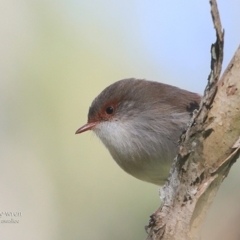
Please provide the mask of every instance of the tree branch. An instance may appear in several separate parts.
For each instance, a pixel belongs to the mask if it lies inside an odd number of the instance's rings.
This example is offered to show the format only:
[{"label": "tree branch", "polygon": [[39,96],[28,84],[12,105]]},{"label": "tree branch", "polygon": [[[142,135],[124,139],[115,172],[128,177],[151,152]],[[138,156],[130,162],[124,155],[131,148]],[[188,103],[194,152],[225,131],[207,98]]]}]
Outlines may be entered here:
[{"label": "tree branch", "polygon": [[160,194],[162,201],[162,205],[155,213],[150,224],[151,228],[147,240],[192,240],[199,239],[200,232],[207,212],[222,182],[227,175],[232,165],[239,156],[240,140],[240,73],[239,69],[240,63],[240,47],[236,52],[233,58],[224,73],[220,81],[218,82],[222,67],[224,35],[222,28],[218,10],[216,0],[210,0],[212,18],[216,32],[216,41],[211,47],[211,71],[208,78],[208,84],[205,90],[199,111],[194,114],[189,127],[185,134],[181,136],[179,154],[175,159],[171,170],[169,179],[163,187]]}]

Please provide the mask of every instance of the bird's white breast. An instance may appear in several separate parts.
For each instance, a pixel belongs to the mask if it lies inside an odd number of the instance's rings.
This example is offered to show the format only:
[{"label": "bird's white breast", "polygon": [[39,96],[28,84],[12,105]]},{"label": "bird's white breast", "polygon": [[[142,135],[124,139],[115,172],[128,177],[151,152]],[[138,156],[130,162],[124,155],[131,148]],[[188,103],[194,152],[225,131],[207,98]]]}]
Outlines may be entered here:
[{"label": "bird's white breast", "polygon": [[[135,122],[131,121],[107,121],[99,123],[93,130],[108,149],[111,155],[121,168],[138,179],[160,185],[167,179],[172,161],[176,154],[177,148],[177,140],[180,134],[181,130],[179,126],[181,124],[177,124],[175,132],[176,136],[175,137],[176,141],[171,140],[173,137],[167,128],[162,127],[167,123],[163,120],[144,122],[139,121]],[[190,116],[176,114],[177,115],[170,118],[178,121],[181,116],[183,127],[189,117]],[[173,124],[170,120],[168,124]]]}]

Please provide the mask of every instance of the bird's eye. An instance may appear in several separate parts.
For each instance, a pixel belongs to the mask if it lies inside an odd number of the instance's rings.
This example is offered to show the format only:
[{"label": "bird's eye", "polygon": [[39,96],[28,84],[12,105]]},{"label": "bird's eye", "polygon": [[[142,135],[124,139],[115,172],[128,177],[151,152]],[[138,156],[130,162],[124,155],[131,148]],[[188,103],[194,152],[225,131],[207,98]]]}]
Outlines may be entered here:
[{"label": "bird's eye", "polygon": [[114,112],[114,108],[111,106],[110,106],[106,108],[106,113],[110,115],[111,114]]}]

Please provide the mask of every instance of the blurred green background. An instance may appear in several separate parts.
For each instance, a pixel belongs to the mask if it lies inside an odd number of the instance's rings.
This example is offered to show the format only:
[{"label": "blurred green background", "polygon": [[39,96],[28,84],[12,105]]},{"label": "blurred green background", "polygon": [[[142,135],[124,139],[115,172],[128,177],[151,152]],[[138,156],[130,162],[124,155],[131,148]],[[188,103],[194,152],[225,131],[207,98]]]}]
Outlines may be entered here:
[{"label": "blurred green background", "polygon": [[[160,204],[157,187],[137,180],[123,172],[115,163],[99,140],[90,132],[79,135],[74,134],[78,127],[86,123],[88,108],[94,98],[103,88],[117,80],[129,77],[144,78],[168,83],[197,92],[202,93],[205,86],[210,64],[210,44],[215,41],[215,34],[212,26],[208,1],[152,1],[134,0],[130,1],[50,0],[1,0],[0,17],[0,131],[0,239],[37,240],[74,240],[78,239],[91,240],[95,239],[102,240],[138,240],[146,238],[144,227],[148,222],[149,215],[155,211]],[[237,162],[219,192],[209,214],[203,239],[240,239],[240,232],[237,225],[240,219],[239,165]],[[240,4],[238,0],[225,1],[221,0],[219,6],[226,35],[224,67],[228,63],[240,41],[240,21],[239,14]],[[12,220],[19,223],[4,223],[3,220]]]}]

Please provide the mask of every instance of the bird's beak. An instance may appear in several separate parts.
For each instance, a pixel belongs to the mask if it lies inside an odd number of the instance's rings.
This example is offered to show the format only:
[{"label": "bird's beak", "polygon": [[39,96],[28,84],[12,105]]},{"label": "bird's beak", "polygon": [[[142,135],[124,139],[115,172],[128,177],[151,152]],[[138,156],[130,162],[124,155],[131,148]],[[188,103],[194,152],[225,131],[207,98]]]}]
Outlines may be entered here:
[{"label": "bird's beak", "polygon": [[77,134],[90,130],[96,126],[97,124],[97,122],[90,122],[92,123],[88,123],[79,128],[75,133],[76,134]]}]

